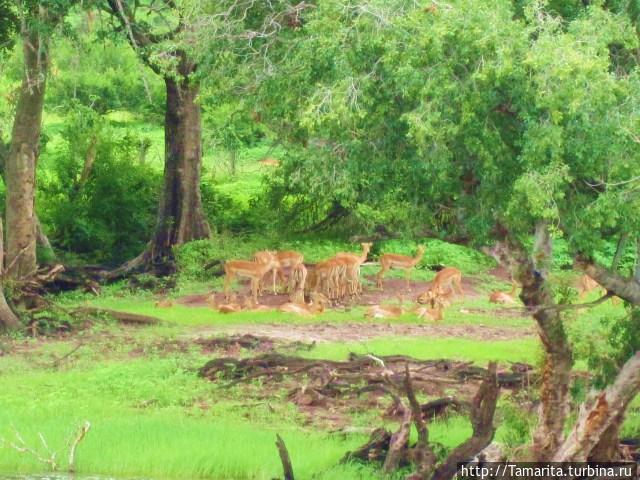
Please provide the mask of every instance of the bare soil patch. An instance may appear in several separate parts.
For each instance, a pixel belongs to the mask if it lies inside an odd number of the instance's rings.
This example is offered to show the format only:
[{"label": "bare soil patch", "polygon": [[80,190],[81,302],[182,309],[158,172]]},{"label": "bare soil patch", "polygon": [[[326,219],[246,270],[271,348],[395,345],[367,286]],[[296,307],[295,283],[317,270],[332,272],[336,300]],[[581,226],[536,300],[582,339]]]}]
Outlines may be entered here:
[{"label": "bare soil patch", "polygon": [[520,328],[492,327],[480,325],[397,324],[391,323],[348,323],[338,324],[323,322],[321,323],[299,325],[275,324],[243,325],[230,325],[202,328],[187,336],[192,337],[204,337],[217,334],[240,335],[248,334],[259,335],[284,341],[323,342],[355,342],[364,341],[378,337],[398,336],[431,338],[438,337],[461,337],[487,341],[508,340],[533,336],[535,332],[533,327],[524,329]]}]

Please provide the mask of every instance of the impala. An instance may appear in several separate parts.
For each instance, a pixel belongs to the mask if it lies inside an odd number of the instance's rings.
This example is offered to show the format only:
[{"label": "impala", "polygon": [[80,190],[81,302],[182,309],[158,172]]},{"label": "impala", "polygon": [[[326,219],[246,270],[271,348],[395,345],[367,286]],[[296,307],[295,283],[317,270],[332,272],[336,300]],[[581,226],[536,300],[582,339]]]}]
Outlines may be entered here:
[{"label": "impala", "polygon": [[232,280],[237,277],[250,279],[251,283],[251,292],[254,303],[258,304],[258,292],[260,282],[265,274],[279,265],[273,256],[263,263],[259,263],[251,261],[241,260],[235,260],[227,261],[224,265],[225,276],[224,287],[225,296],[227,296]]},{"label": "impala", "polygon": [[[256,252],[254,255],[254,261],[261,263],[265,263],[273,260],[276,264],[272,271],[273,273],[272,279],[273,283],[273,293],[276,294],[276,274],[281,283],[285,284],[285,277],[282,269],[288,267],[293,268],[303,263],[304,257],[301,253],[294,251],[270,251],[269,250]],[[291,277],[289,283],[289,291],[291,291]]]},{"label": "impala", "polygon": [[464,293],[461,284],[461,280],[462,276],[461,271],[453,267],[446,267],[438,272],[434,278],[430,290],[436,295],[444,295],[445,293],[444,289],[448,288],[451,293],[457,291],[464,298]]},{"label": "impala", "polygon": [[[360,282],[360,267],[366,260],[372,246],[372,243],[365,242],[360,244],[363,251],[359,254],[344,252],[340,252],[335,255],[334,259],[344,262],[345,266],[345,283],[342,287],[348,290],[349,295],[359,295],[362,290]],[[347,292],[343,291],[340,296],[344,296]]]},{"label": "impala", "polygon": [[417,307],[414,311],[419,318],[440,321],[444,319],[443,310],[446,305],[445,301],[442,295],[439,295],[430,290],[424,294],[424,301],[430,305],[426,307]]},{"label": "impala", "polygon": [[286,303],[280,306],[279,310],[283,312],[296,314],[303,316],[309,316],[322,313],[329,301],[323,294],[314,292],[312,294],[312,300],[310,304],[300,303]]},{"label": "impala", "polygon": [[377,286],[382,289],[383,288],[382,281],[384,274],[391,269],[400,269],[405,270],[406,287],[409,287],[411,272],[414,267],[420,262],[423,257],[425,249],[425,246],[419,245],[415,257],[405,256],[407,255],[391,254],[383,254],[380,258],[381,269],[376,276],[377,282]]},{"label": "impala", "polygon": [[510,292],[495,291],[490,294],[489,299],[489,303],[504,304],[517,304],[516,300],[514,298],[518,286],[516,282],[512,279],[511,284],[512,282],[512,288]]},{"label": "impala", "polygon": [[[578,286],[579,296],[580,301],[590,292],[595,289],[600,288],[602,291],[601,295],[605,295],[608,291],[603,287],[595,280],[588,275],[584,274],[580,277]],[[619,297],[613,296],[611,299],[612,303],[617,305],[620,301]]]}]

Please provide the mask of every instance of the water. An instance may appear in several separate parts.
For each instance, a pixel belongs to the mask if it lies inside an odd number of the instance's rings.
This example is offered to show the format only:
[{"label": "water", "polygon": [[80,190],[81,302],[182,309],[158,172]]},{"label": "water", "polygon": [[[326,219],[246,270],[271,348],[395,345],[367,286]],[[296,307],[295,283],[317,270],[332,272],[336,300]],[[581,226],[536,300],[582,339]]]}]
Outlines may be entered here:
[{"label": "water", "polygon": [[28,475],[0,476],[0,480],[154,480],[146,477],[144,478],[118,478],[110,476],[100,476],[65,474],[61,473],[59,474],[49,473],[51,474]]}]

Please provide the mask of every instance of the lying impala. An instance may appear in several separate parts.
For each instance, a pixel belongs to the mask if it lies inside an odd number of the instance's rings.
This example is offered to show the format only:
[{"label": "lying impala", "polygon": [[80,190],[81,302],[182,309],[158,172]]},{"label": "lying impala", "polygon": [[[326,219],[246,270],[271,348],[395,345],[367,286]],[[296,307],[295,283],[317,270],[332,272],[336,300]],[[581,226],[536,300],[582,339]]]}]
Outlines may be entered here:
[{"label": "lying impala", "polygon": [[517,304],[517,301],[514,299],[518,285],[512,278],[511,282],[512,284],[512,288],[510,292],[495,291],[490,294],[489,299],[489,303],[504,304]]},{"label": "lying impala", "polygon": [[324,312],[325,306],[329,304],[329,301],[322,293],[311,293],[312,299],[311,304],[289,302],[282,305],[278,308],[281,311],[287,313],[291,313],[303,316],[310,316],[320,314]]},{"label": "lying impala", "polygon": [[424,307],[417,307],[414,311],[419,318],[428,319],[435,321],[440,321],[444,319],[443,311],[446,306],[448,306],[448,302],[444,296],[435,293],[431,290],[430,290],[421,295],[421,303],[425,303],[428,305]]},{"label": "lying impala", "polygon": [[425,246],[421,245],[417,247],[417,254],[413,257],[396,254],[383,254],[380,258],[381,270],[376,274],[377,286],[382,289],[383,287],[382,281],[385,273],[392,269],[400,269],[405,270],[406,287],[409,287],[412,269],[422,260],[425,250]]}]

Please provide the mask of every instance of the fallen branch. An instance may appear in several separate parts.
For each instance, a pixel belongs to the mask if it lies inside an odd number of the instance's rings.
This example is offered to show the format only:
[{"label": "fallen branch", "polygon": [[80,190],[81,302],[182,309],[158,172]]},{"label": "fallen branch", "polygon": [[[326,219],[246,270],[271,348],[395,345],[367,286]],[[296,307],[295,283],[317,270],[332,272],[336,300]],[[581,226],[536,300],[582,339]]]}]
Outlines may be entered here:
[{"label": "fallen branch", "polygon": [[276,438],[276,443],[283,468],[284,474],[284,480],[294,480],[293,468],[292,465],[287,448],[282,438],[277,433]]},{"label": "fallen branch", "polygon": [[102,308],[90,307],[83,307],[74,310],[73,312],[83,314],[98,315],[105,314],[110,316],[122,323],[144,325],[155,325],[161,323],[160,319],[156,317],[125,312]]},{"label": "fallen branch", "polygon": [[79,444],[85,437],[91,426],[90,422],[86,421],[80,428],[78,434],[74,440],[70,448],[68,466],[68,470],[71,474],[75,472],[75,456],[77,447]]},{"label": "fallen branch", "polygon": [[353,460],[359,460],[363,462],[383,462],[387,454],[392,434],[384,428],[378,428],[371,433],[368,442],[363,445],[353,452],[347,452],[340,463],[346,463]]},{"label": "fallen branch", "polygon": [[56,460],[56,452],[51,452],[45,439],[42,433],[37,433],[48,457],[46,457],[37,452],[34,448],[29,447],[19,432],[13,426],[14,433],[18,444],[11,442],[7,442],[3,441],[3,443],[8,443],[9,446],[18,452],[32,455],[36,460],[46,465],[48,465],[51,471],[56,471],[58,467]]},{"label": "fallen branch", "polygon": [[61,357],[57,357],[51,364],[50,367],[53,368],[57,368],[61,363],[72,355],[85,345],[83,341],[81,341],[71,350],[67,353]]},{"label": "fallen branch", "polygon": [[391,473],[399,468],[401,460],[406,456],[411,426],[412,412],[402,402],[400,406],[402,414],[402,419],[399,429],[391,435],[388,451],[383,466],[383,471],[386,473]]}]

